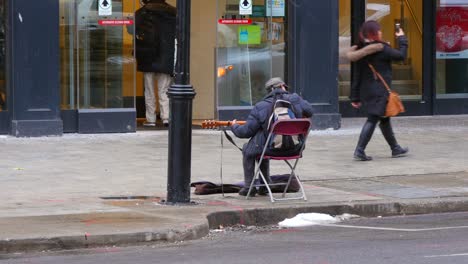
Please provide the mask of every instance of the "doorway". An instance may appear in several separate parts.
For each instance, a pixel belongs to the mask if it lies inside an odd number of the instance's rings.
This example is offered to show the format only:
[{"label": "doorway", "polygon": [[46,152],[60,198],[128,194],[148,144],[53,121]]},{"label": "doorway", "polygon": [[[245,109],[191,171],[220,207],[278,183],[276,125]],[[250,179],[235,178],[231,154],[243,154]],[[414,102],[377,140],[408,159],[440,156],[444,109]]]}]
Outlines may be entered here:
[{"label": "doorway", "polygon": [[427,99],[430,98],[432,86],[430,83],[423,83],[425,74],[430,68],[426,63],[431,61],[430,58],[423,59],[424,50],[428,48],[424,43],[423,33],[424,29],[423,10],[430,4],[417,0],[373,0],[361,1],[339,0],[339,45],[340,49],[338,83],[340,106],[340,112],[344,117],[365,116],[364,111],[352,108],[348,98],[350,92],[351,82],[351,76],[352,64],[344,57],[344,51],[353,44],[357,42],[357,33],[361,23],[356,23],[350,24],[352,20],[356,21],[375,20],[382,25],[383,39],[393,47],[397,45],[394,33],[395,24],[400,24],[409,40],[408,56],[406,60],[401,62],[394,62],[392,66],[393,72],[392,89],[399,93],[407,109],[406,115],[419,115],[430,114],[431,110],[431,101]]},{"label": "doorway", "polygon": [[[61,83],[61,101],[62,117],[64,124],[64,132],[80,132],[84,133],[99,132],[131,132],[135,130],[136,119],[134,115],[135,103],[136,71],[136,63],[133,55],[134,45],[133,31],[134,27],[134,14],[136,6],[135,0],[114,0],[110,1],[100,0],[60,0],[60,35],[61,65],[60,69]],[[133,117],[129,121],[133,111]]]}]

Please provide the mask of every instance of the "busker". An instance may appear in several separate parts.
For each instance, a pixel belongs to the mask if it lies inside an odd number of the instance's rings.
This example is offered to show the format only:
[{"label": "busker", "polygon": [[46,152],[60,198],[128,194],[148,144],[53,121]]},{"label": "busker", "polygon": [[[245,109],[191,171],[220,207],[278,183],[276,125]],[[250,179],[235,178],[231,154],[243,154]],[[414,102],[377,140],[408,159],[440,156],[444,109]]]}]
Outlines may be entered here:
[{"label": "busker", "polygon": [[[288,91],[288,87],[284,81],[279,77],[275,77],[266,82],[265,87],[268,93],[268,95],[255,105],[251,111],[244,125],[238,125],[234,119],[231,129],[234,134],[240,138],[250,138],[250,140],[242,147],[244,176],[244,187],[239,191],[239,195],[245,196],[248,194],[249,188],[254,177],[255,169],[255,162],[261,154],[268,135],[268,125],[270,116],[271,116],[274,104],[277,99],[283,99],[289,101],[292,105],[295,111],[295,118],[311,117],[313,113],[312,107],[307,101],[302,99],[298,94],[294,93],[290,94]],[[266,160],[261,163],[261,170],[266,179],[269,179],[269,162]],[[264,196],[267,192],[266,187],[259,187],[259,194]],[[254,197],[257,191],[254,187],[249,195]]]},{"label": "busker", "polygon": [[399,45],[398,49],[394,49],[387,43],[382,41],[382,33],[380,24],[375,21],[367,21],[361,26],[360,33],[360,41],[358,45],[353,47],[347,54],[348,59],[356,63],[350,97],[351,103],[354,108],[359,108],[363,105],[367,111],[367,120],[363,127],[356,147],[354,153],[354,159],[360,161],[368,161],[373,160],[371,156],[366,155],[365,149],[373,134],[377,123],[380,121],[379,126],[385,139],[391,148],[391,153],[392,157],[399,157],[408,154],[408,148],[401,147],[397,142],[391,124],[390,117],[385,117],[385,111],[389,93],[385,86],[371,69],[371,65],[380,74],[389,86],[391,86],[392,76],[392,61],[401,61],[405,59],[407,54],[408,41],[401,27],[395,34]]}]

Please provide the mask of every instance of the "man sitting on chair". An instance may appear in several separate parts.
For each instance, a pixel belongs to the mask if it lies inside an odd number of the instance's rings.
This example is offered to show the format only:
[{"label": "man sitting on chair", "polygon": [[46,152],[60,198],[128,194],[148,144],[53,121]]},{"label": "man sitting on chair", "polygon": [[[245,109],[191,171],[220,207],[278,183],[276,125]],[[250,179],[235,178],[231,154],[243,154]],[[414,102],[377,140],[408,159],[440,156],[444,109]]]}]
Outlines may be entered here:
[{"label": "man sitting on chair", "polygon": [[[242,148],[243,159],[244,179],[244,187],[239,191],[239,195],[245,196],[248,194],[249,188],[254,177],[255,169],[255,161],[258,159],[262,152],[268,136],[268,122],[272,112],[274,103],[278,99],[284,99],[290,102],[294,107],[296,118],[311,117],[313,113],[311,105],[305,100],[295,93],[289,94],[288,87],[284,81],[279,77],[275,77],[266,82],[265,87],[268,93],[268,95],[258,102],[251,111],[244,125],[238,125],[234,119],[231,129],[235,136],[242,138],[251,138]],[[266,160],[261,163],[261,170],[264,176],[269,180],[269,161]],[[267,192],[265,187],[259,187],[259,195],[265,195]],[[249,195],[254,197],[257,191],[254,187]]]}]

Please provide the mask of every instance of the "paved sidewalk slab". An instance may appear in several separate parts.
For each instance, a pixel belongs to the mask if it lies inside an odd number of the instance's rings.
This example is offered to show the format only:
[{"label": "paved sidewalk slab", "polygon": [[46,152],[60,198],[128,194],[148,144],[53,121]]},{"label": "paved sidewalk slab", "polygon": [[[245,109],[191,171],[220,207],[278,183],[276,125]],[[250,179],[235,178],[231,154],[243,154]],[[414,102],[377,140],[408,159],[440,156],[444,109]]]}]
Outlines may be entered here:
[{"label": "paved sidewalk slab", "polygon": [[[235,194],[200,196],[192,195],[192,199],[198,205],[186,206],[169,206],[158,203],[166,196],[167,168],[167,131],[147,131],[130,134],[78,135],[69,133],[62,137],[24,138],[0,137],[3,156],[0,165],[1,200],[0,209],[0,253],[27,250],[53,249],[120,244],[195,239],[206,235],[209,229],[228,224],[272,224],[299,212],[313,211],[333,213],[352,212],[367,216],[468,210],[468,155],[468,116],[400,117],[392,119],[399,142],[410,147],[411,154],[404,158],[393,159],[381,134],[377,130],[367,152],[375,158],[372,162],[357,162],[352,160],[352,153],[364,119],[344,119],[342,130],[312,131],[304,156],[297,170],[304,182],[308,200],[284,202],[271,204],[268,197],[258,197],[248,200]],[[192,149],[192,182],[205,180],[217,183],[221,182],[220,171],[222,165],[224,183],[237,183],[243,180],[240,152],[226,141],[221,147],[221,133],[217,131],[193,130]],[[284,165],[273,163],[271,169],[274,174],[288,173]],[[103,199],[109,198],[138,197],[147,199]],[[246,140],[235,139],[240,144]]]}]

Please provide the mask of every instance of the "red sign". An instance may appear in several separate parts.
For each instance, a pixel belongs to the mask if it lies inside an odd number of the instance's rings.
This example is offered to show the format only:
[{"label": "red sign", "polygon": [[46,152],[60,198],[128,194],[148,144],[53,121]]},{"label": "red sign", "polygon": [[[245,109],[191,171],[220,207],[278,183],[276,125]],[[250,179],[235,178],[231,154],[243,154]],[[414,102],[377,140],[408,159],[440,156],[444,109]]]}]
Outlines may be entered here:
[{"label": "red sign", "polygon": [[133,25],[133,20],[117,19],[115,20],[100,20],[98,21],[99,25],[106,26],[118,26],[129,25]]},{"label": "red sign", "polygon": [[218,22],[220,24],[251,24],[252,22],[252,20],[250,19],[219,19]]},{"label": "red sign", "polygon": [[445,58],[456,57],[461,58],[467,56],[466,51],[468,51],[468,7],[454,6],[452,7],[442,7],[438,9],[436,21],[436,47],[438,54],[437,58]]}]

